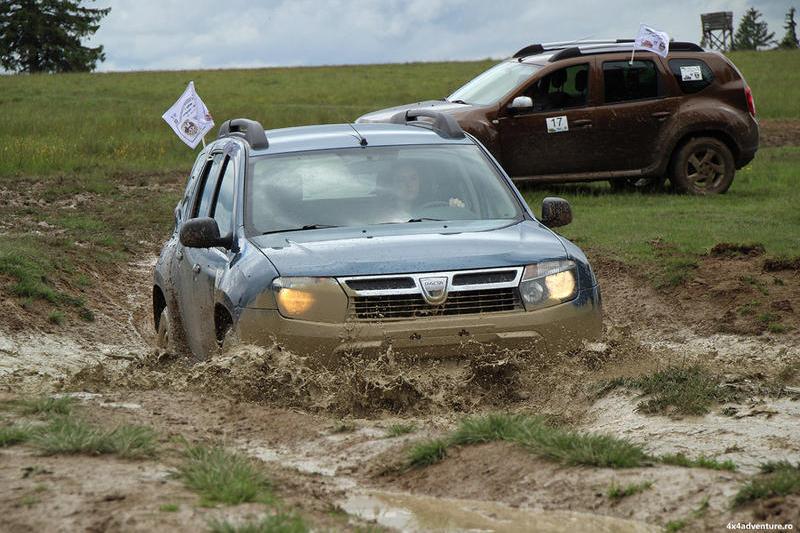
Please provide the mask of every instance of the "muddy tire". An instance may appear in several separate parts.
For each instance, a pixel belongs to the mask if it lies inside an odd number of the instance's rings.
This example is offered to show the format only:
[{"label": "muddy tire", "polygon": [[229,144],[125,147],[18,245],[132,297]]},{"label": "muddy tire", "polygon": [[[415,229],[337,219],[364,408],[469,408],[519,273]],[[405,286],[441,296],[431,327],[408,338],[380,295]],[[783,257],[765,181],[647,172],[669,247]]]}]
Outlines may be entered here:
[{"label": "muddy tire", "polygon": [[616,192],[656,192],[662,190],[666,181],[666,176],[661,177],[649,178],[620,178],[608,180],[612,190]]},{"label": "muddy tire", "polygon": [[185,343],[183,341],[183,333],[180,328],[180,324],[174,319],[168,305],[162,311],[159,317],[158,326],[156,332],[156,347],[160,350],[178,356],[182,356],[188,353]]},{"label": "muddy tire", "polygon": [[733,156],[729,148],[722,142],[714,138],[702,137],[693,139],[684,145],[674,154],[670,167],[670,179],[673,185],[681,192],[698,195],[721,194],[728,190],[733,180],[735,172],[735,164]]}]

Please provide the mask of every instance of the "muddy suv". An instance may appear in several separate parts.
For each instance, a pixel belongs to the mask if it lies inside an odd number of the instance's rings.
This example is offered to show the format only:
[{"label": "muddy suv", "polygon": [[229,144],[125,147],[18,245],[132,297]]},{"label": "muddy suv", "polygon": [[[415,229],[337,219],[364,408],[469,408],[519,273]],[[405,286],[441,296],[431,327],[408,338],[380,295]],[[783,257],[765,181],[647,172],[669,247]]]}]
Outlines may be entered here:
[{"label": "muddy suv", "polygon": [[175,210],[175,228],[155,267],[152,308],[160,346],[175,353],[186,347],[199,358],[205,358],[231,339],[250,344],[284,347],[297,352],[344,353],[392,349],[441,355],[464,355],[470,346],[498,345],[551,351],[598,337],[601,329],[600,292],[595,278],[582,250],[550,229],[572,220],[568,202],[557,198],[544,199],[540,223],[500,166],[475,139],[464,133],[452,117],[428,110],[398,113],[392,124],[324,125],[265,131],[257,122],[241,119],[225,122],[217,139],[202,150],[194,166],[183,198]]},{"label": "muddy suv", "polygon": [[432,108],[449,114],[489,149],[515,181],[559,182],[609,179],[614,188],[639,186],[656,187],[663,185],[667,177],[679,190],[697,194],[723,193],[731,186],[735,171],[753,160],[759,143],[753,94],[738,70],[723,54],[705,51],[693,43],[671,42],[669,56],[664,59],[650,52],[636,51],[633,63],[629,40],[531,45],[471,80],[444,100],[422,102],[368,113],[356,122],[384,122],[405,108]]}]

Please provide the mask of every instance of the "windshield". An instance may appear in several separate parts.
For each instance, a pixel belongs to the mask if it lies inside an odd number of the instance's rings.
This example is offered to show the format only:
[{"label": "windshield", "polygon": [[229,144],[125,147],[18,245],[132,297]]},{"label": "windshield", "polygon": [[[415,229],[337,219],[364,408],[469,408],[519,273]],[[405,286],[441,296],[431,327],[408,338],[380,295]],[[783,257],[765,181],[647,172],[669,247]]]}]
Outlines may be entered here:
[{"label": "windshield", "polygon": [[471,145],[357,148],[308,152],[258,158],[252,161],[247,183],[245,220],[248,233],[255,234],[336,226],[357,226],[391,223],[407,223],[436,220],[514,220],[522,215],[519,203],[508,186],[478,147]]},{"label": "windshield", "polygon": [[457,90],[446,99],[450,101],[462,101],[469,104],[486,105],[495,103],[503,96],[529,79],[540,67],[532,64],[522,63],[515,61],[505,61],[489,69],[473,79]]}]

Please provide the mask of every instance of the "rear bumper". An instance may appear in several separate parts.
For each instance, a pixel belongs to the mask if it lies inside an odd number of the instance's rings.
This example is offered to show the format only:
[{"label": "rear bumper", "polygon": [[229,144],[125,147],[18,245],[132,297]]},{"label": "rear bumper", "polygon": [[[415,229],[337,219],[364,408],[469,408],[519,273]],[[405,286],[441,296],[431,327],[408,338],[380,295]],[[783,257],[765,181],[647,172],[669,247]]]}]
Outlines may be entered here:
[{"label": "rear bumper", "polygon": [[314,353],[335,354],[347,352],[380,352],[388,349],[430,356],[449,356],[468,355],[471,350],[481,351],[487,347],[527,349],[550,353],[572,348],[584,341],[598,339],[602,332],[601,298],[599,288],[595,287],[581,291],[576,299],[570,302],[532,312],[516,312],[453,316],[382,322],[351,322],[335,324],[286,319],[275,310],[243,309],[237,324],[239,338],[244,343],[262,345],[277,345],[298,353]]},{"label": "rear bumper", "polygon": [[740,169],[750,163],[754,158],[759,146],[759,136],[760,134],[758,122],[753,117],[748,115],[748,123],[746,133],[741,140],[737,156],[735,162],[736,169]]}]

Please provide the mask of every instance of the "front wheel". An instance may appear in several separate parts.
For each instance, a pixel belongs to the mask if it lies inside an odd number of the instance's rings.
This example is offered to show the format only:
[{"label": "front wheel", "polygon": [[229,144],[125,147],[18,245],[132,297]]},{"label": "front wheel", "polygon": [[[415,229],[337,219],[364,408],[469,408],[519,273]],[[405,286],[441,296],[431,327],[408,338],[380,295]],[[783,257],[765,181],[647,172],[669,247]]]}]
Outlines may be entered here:
[{"label": "front wheel", "polygon": [[156,335],[156,347],[165,352],[175,355],[184,355],[186,352],[185,347],[182,341],[182,332],[179,330],[180,326],[174,318],[168,306],[165,306],[159,317]]},{"label": "front wheel", "polygon": [[718,194],[726,192],[729,188],[734,178],[735,168],[734,158],[729,148],[722,142],[714,138],[701,137],[693,139],[681,147],[675,154],[671,163],[670,179],[674,186],[682,192],[700,195]]}]

